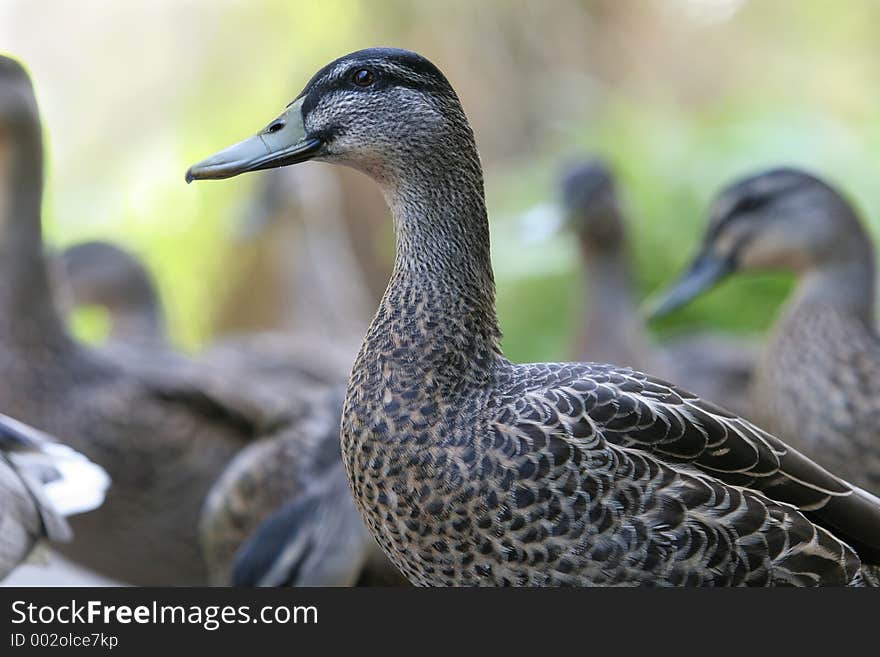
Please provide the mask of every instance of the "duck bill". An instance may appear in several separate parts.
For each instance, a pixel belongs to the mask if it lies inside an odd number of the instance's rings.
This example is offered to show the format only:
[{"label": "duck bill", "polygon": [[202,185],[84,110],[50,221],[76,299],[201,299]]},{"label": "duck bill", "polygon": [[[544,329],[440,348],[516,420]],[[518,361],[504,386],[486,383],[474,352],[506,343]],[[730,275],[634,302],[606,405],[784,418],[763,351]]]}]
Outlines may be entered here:
[{"label": "duck bill", "polygon": [[247,172],[280,167],[306,161],[315,157],[322,145],[321,140],[309,137],[304,124],[302,114],[302,98],[293,103],[265,129],[256,135],[231,146],[205,159],[189,168],[186,174],[186,181],[212,179],[225,179]]},{"label": "duck bill", "polygon": [[666,315],[680,308],[713,287],[730,273],[733,268],[732,262],[709,253],[704,253],[695,261],[684,276],[670,289],[648,304],[648,317],[655,318]]}]

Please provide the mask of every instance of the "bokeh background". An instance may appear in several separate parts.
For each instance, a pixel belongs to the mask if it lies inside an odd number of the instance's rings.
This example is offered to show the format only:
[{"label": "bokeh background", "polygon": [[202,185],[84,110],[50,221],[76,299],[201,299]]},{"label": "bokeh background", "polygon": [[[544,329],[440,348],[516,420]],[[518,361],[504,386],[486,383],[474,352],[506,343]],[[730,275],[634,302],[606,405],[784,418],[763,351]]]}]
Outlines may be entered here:
[{"label": "bokeh background", "polygon": [[[219,305],[241,283],[235,224],[259,181],[256,174],[217,184],[184,185],[183,174],[190,163],[264,126],[296,95],[313,72],[333,58],[362,46],[391,45],[418,50],[439,65],[455,86],[475,128],[486,172],[501,317],[508,354],[516,360],[565,358],[583,306],[577,249],[566,234],[535,243],[522,229],[521,215],[537,204],[554,201],[559,162],[581,152],[607,156],[619,174],[633,232],[640,293],[645,296],[673,278],[697,245],[710,197],[734,177],[768,166],[795,163],[833,179],[857,203],[875,234],[880,230],[880,51],[880,1],[849,0],[844,5],[818,0],[555,0],[542,2],[437,0],[125,0],[0,0],[0,51],[21,59],[32,72],[45,121],[49,159],[46,238],[55,247],[98,236],[118,241],[142,256],[158,277],[176,345],[195,350],[218,331]],[[755,333],[768,326],[791,281],[781,276],[740,277],[653,328],[665,335],[695,325]],[[390,221],[358,226],[354,215],[351,230],[379,263],[392,258]],[[87,311],[74,318],[78,332],[88,339],[100,338],[102,319]],[[354,180],[351,194],[363,194],[363,206],[376,207],[378,192],[370,185]]]}]

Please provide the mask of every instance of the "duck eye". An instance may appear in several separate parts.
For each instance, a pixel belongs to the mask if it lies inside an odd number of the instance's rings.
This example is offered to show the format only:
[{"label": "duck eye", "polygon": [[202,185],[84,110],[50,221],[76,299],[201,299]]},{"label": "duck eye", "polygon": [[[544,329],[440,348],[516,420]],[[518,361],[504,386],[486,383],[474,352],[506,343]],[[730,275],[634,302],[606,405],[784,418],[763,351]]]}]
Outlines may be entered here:
[{"label": "duck eye", "polygon": [[368,69],[359,69],[353,74],[352,79],[355,84],[361,87],[367,87],[373,84],[375,77],[374,73]]}]

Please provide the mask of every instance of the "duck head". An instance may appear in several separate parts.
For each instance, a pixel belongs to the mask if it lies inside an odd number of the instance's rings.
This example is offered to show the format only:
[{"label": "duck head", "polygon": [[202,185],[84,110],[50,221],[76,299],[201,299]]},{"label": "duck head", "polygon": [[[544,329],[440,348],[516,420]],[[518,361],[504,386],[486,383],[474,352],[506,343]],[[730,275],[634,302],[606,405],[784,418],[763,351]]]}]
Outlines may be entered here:
[{"label": "duck head", "polygon": [[156,304],[158,297],[150,274],[142,262],[132,253],[112,243],[100,241],[88,241],[71,246],[56,256],[60,286],[67,286],[76,305],[102,305],[112,309],[134,309],[144,305],[152,306]]},{"label": "duck head", "polygon": [[561,179],[561,197],[566,223],[580,238],[584,248],[591,251],[604,252],[620,248],[625,240],[625,228],[613,174],[608,164],[598,158],[571,164],[564,169]]},{"label": "duck head", "polygon": [[839,193],[827,183],[808,173],[790,168],[781,168],[763,172],[741,180],[726,188],[713,203],[708,226],[699,252],[682,278],[652,305],[651,316],[664,315],[686,304],[730,275],[742,271],[788,271],[799,275],[846,258],[865,236],[853,211]]},{"label": "duck head", "polygon": [[33,88],[29,76],[20,63],[8,57],[0,56],[0,187],[0,202],[4,198],[3,189],[20,187],[24,182],[37,183],[41,180],[41,160],[42,152],[40,119]]},{"label": "duck head", "polygon": [[279,167],[313,159],[350,165],[378,179],[393,177],[397,168],[404,165],[411,171],[419,167],[419,161],[430,161],[438,141],[455,136],[456,131],[470,131],[455,93],[442,73],[424,57],[406,50],[375,48],[355,52],[340,58],[321,69],[280,115],[254,136],[223,150],[191,167],[186,176],[186,180],[227,178],[246,172]]},{"label": "duck head", "polygon": [[29,76],[21,64],[12,58],[0,55],[0,131],[4,139],[8,139],[9,135],[32,133],[39,128],[39,116],[33,88]]}]

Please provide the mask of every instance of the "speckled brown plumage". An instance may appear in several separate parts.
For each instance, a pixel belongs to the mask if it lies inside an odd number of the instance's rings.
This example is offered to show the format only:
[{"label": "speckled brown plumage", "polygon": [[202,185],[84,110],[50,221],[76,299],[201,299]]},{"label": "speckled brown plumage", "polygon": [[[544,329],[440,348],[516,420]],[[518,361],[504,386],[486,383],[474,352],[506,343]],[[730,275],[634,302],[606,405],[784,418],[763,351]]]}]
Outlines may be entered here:
[{"label": "speckled brown plumage", "polygon": [[765,171],[733,184],[717,198],[698,262],[726,262],[716,278],[693,291],[703,290],[723,275],[754,269],[779,269],[795,272],[799,281],[775,325],[760,357],[752,392],[758,422],[832,471],[873,493],[880,493],[880,337],[876,324],[875,289],[876,272],[874,251],[870,238],[853,209],[835,188],[808,173],[791,169]]},{"label": "speckled brown plumage", "polygon": [[567,225],[577,239],[584,268],[586,298],[582,307],[583,317],[574,355],[579,359],[613,363],[652,373],[677,383],[706,399],[712,399],[740,416],[750,417],[749,391],[758,345],[752,341],[718,333],[689,333],[657,345],[647,332],[642,314],[638,307],[631,268],[630,246],[623,204],[618,192],[617,182],[609,165],[597,158],[568,163],[562,175],[561,196]]},{"label": "speckled brown plumage", "polygon": [[[380,545],[411,581],[420,585],[746,585],[861,585],[860,556],[840,539],[863,542],[865,555],[880,547],[880,500],[845,484],[752,425],[670,385],[628,370],[597,364],[511,364],[500,352],[481,169],[473,135],[454,91],[436,67],[413,52],[373,48],[340,58],[318,72],[286,113],[256,137],[191,167],[187,179],[227,177],[247,170],[315,158],[357,167],[379,182],[394,216],[398,252],[391,280],[353,368],[343,413],[342,451],[356,503]],[[299,135],[293,144],[265,141],[275,133]],[[815,523],[787,502],[808,507]],[[815,522],[836,527],[837,538]],[[259,153],[243,163],[241,152]]]},{"label": "speckled brown plumage", "polygon": [[[499,362],[493,369],[492,383],[470,399],[459,398],[439,422],[442,433],[420,413],[430,401],[407,390],[387,396],[369,409],[378,420],[364,426],[360,416],[348,416],[351,442],[345,446],[357,498],[384,546],[409,566],[405,573],[422,584],[786,584],[846,584],[859,566],[854,553],[792,508],[738,486],[745,486],[806,507],[828,505],[831,518],[838,502],[858,507],[850,489],[753,427],[655,380],[607,366],[558,364],[518,366]],[[804,473],[815,483],[815,488],[795,483]],[[428,438],[434,431],[449,438],[439,445]],[[875,499],[868,499],[868,518],[877,513]],[[370,390],[369,382],[355,378],[352,382]],[[816,567],[801,573],[804,562]]]}]

